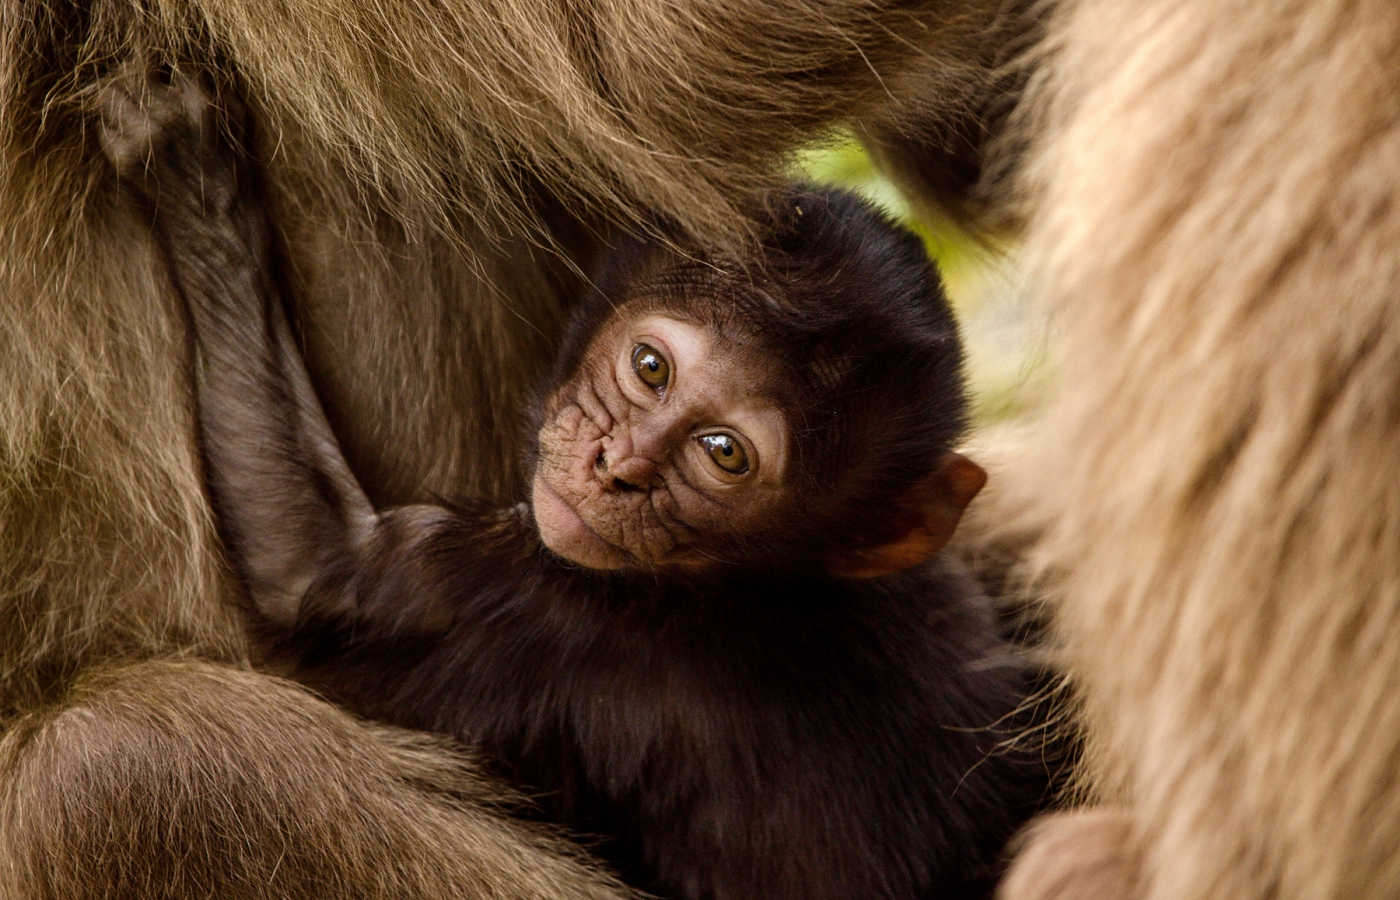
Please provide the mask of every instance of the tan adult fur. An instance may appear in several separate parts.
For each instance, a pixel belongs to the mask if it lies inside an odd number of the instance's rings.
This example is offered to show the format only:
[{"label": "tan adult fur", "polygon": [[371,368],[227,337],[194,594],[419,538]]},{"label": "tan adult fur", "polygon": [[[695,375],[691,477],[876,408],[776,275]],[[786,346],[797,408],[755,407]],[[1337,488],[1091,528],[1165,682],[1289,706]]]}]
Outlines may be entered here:
[{"label": "tan adult fur", "polygon": [[1035,284],[1058,314],[1060,394],[1035,426],[1037,438],[1003,487],[1032,496],[1035,521],[1051,524],[1034,559],[1054,586],[1058,639],[1084,709],[1092,777],[1100,798],[1121,810],[1052,819],[1036,830],[1005,887],[1006,900],[1037,898],[1391,898],[1400,893],[1400,425],[1400,7],[1389,0],[1065,0],[1055,15],[1038,86],[1037,148],[1027,171],[1034,194],[1028,244]]},{"label": "tan adult fur", "polygon": [[[859,119],[881,134],[899,135],[903,122],[976,117],[992,82],[984,35],[999,25],[997,3],[902,3],[895,0],[336,0],[290,3],[255,0],[13,0],[0,9],[0,719],[9,728],[0,765],[0,895],[7,897],[174,896],[598,897],[616,890],[535,836],[439,791],[475,798],[482,785],[449,751],[427,745],[406,756],[402,739],[356,726],[312,698],[249,668],[250,652],[202,486],[192,402],[188,325],[145,224],[127,210],[98,147],[94,101],[110,73],[134,62],[193,65],[242,97],[252,111],[267,195],[286,253],[286,271],[310,367],[353,466],[378,502],[424,494],[504,494],[518,482],[519,402],[551,356],[562,318],[607,225],[658,210],[710,242],[739,245],[747,234],[739,210],[780,175],[782,153],[843,120]],[[212,664],[140,662],[174,654]]]},{"label": "tan adult fur", "polygon": [[1002,896],[1031,896],[1048,900],[1080,900],[1084,898],[1136,897],[1139,865],[1133,849],[1129,818],[1110,809],[1051,815],[1035,821],[1025,829],[1013,848],[1018,851],[1017,864],[999,886]]}]

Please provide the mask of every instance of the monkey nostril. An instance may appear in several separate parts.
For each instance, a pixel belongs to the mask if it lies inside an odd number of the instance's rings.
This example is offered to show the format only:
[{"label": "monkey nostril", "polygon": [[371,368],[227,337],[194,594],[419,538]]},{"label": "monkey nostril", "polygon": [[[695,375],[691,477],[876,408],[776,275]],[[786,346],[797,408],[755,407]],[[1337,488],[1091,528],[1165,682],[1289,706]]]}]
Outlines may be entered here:
[{"label": "monkey nostril", "polygon": [[605,451],[600,451],[594,460],[595,476],[606,491],[620,493],[648,491],[655,468],[647,461],[632,457],[609,460]]}]

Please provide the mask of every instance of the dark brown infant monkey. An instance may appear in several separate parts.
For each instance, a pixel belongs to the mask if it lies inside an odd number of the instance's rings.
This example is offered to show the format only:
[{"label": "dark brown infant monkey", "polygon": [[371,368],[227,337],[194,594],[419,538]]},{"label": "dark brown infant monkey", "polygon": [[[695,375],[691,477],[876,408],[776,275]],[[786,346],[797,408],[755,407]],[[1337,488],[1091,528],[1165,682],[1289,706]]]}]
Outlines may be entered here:
[{"label": "dark brown infant monkey", "polygon": [[794,191],[777,201],[758,261],[744,267],[681,251],[682,243],[633,238],[613,252],[574,322],[539,403],[530,499],[503,510],[465,501],[375,510],[346,466],[305,373],[282,308],[270,229],[237,138],[241,116],[219,113],[198,84],[181,76],[109,92],[104,141],[119,170],[151,214],[198,333],[200,409],[210,488],[229,547],[273,654],[292,674],[367,716],[453,735],[478,747],[503,776],[535,793],[548,816],[586,835],[631,881],[664,896],[720,900],[972,897],[988,892],[1004,842],[1046,795],[1047,769],[1038,753],[1017,743],[1032,678],[997,630],[978,588],[939,552],[985,475],[952,449],[966,426],[959,339],[936,274],[918,241],[844,194]]}]

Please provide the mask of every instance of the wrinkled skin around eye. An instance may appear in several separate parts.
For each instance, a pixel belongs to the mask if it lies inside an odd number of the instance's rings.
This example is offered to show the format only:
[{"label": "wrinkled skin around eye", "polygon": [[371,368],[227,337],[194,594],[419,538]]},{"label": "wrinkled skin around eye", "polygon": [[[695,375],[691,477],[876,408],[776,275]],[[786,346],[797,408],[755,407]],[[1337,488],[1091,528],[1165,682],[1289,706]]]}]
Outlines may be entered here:
[{"label": "wrinkled skin around eye", "polygon": [[[716,346],[699,326],[652,316],[639,320],[624,318],[599,330],[577,374],[551,396],[539,437],[539,460],[533,487],[533,507],[543,540],[554,552],[579,564],[599,569],[696,570],[741,555],[745,540],[779,516],[787,503],[782,480],[786,439],[780,413],[753,388],[752,365],[737,353]],[[714,433],[718,425],[743,434],[758,463],[752,472],[732,473],[718,467],[700,438]],[[638,377],[634,363],[636,346],[655,342],[666,359],[671,379],[660,394]]]}]

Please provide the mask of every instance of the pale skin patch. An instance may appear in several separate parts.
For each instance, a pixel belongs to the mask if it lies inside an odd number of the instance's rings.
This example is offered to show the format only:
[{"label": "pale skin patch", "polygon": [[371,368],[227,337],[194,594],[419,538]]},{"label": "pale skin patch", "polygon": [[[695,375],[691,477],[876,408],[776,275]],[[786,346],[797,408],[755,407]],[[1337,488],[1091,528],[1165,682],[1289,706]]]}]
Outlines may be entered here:
[{"label": "pale skin patch", "polygon": [[707,326],[665,315],[629,313],[625,307],[614,321],[602,327],[590,345],[578,373],[549,401],[549,419],[539,432],[541,460],[533,484],[533,507],[543,541],[556,554],[591,568],[687,569],[713,563],[716,549],[706,536],[742,534],[769,521],[784,501],[789,441],[785,416],[760,390],[760,372],[739,346],[718,339]]}]

